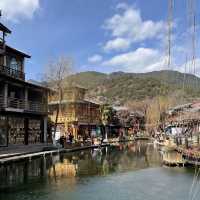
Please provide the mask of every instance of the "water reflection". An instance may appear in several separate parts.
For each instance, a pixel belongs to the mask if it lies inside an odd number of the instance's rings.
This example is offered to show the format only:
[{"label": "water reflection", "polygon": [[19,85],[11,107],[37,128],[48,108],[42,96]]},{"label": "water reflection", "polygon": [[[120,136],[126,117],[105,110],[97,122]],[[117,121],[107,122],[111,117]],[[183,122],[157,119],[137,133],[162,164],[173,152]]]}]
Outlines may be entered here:
[{"label": "water reflection", "polygon": [[158,166],[161,162],[161,158],[159,152],[155,150],[152,145],[149,145],[145,142],[138,142],[136,143],[120,144],[113,146],[100,149],[96,149],[89,151],[84,151],[76,153],[72,155],[67,155],[61,156],[60,162],[64,164],[63,160],[68,160],[69,163],[74,163],[76,171],[76,176],[80,177],[85,176],[90,176],[94,175],[103,176],[116,172],[120,172],[139,169],[154,166]]},{"label": "water reflection", "polygon": [[[193,178],[193,170],[185,168],[162,168],[162,156],[158,150],[153,145],[143,141],[120,144],[106,148],[76,152],[40,158],[30,161],[26,161],[8,165],[0,166],[0,200],[21,200],[25,199],[34,200],[62,200],[66,199],[75,200],[86,200],[90,199],[95,200],[105,199],[114,200],[119,200],[136,199],[141,200],[145,199],[152,200],[166,200],[170,199],[183,200],[187,200],[191,185],[195,186]],[[167,158],[176,159],[178,155],[166,154]],[[200,187],[193,187],[195,191]]]},{"label": "water reflection", "polygon": [[163,153],[162,151],[162,156],[164,157],[162,157],[164,162],[168,163],[169,165],[172,164],[177,164],[175,163],[180,164],[184,164],[184,161],[181,154],[175,151],[168,151],[170,152],[165,151]]},{"label": "water reflection", "polygon": [[105,176],[111,173],[121,172],[139,169],[156,166],[160,166],[161,160],[159,152],[150,145],[145,142],[139,141],[135,143],[135,142],[123,144],[116,144],[115,146],[78,152],[35,159],[35,160],[9,164],[9,165],[0,166],[0,175],[1,179],[0,184],[0,190],[1,192],[9,190],[17,190],[26,188],[29,184],[34,185],[33,183],[37,183],[48,184],[54,183],[59,184],[60,180],[66,179],[64,180],[67,181],[67,185],[72,188],[74,187],[81,177],[90,176]]}]

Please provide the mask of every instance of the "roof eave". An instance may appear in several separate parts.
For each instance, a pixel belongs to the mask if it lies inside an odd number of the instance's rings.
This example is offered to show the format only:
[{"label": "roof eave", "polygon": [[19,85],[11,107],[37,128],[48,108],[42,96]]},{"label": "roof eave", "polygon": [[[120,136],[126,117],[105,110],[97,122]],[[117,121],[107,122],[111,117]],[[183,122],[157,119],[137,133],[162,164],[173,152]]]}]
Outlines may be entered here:
[{"label": "roof eave", "polygon": [[6,48],[10,49],[10,50],[15,52],[19,54],[24,57],[29,58],[31,58],[31,56],[20,51],[14,48],[7,45],[6,44]]},{"label": "roof eave", "polygon": [[9,29],[1,23],[0,24],[0,30],[1,30],[6,33],[11,34],[11,30]]}]

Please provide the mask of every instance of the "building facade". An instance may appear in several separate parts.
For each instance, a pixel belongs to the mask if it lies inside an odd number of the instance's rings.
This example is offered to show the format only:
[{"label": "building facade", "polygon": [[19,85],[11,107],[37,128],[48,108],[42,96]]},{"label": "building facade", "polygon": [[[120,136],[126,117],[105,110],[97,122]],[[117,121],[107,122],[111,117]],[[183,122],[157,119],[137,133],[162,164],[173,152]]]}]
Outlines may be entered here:
[{"label": "building facade", "polygon": [[[63,95],[63,99],[61,102],[61,109],[60,109],[57,122],[58,122],[58,128],[62,135],[66,135],[70,132],[73,134],[76,139],[80,136],[85,136],[85,135],[90,137],[92,133],[92,131],[96,131],[97,127],[99,126],[101,122],[101,118],[100,105],[94,103],[89,101],[85,100],[85,97],[86,89],[78,87],[69,87],[64,89]],[[49,103],[49,110],[51,114],[50,118],[54,123],[56,120],[57,109],[59,105],[58,96],[58,95],[55,94],[50,98]]]},{"label": "building facade", "polygon": [[45,142],[47,133],[48,97],[48,89],[38,85],[25,81],[25,75],[24,71],[25,65],[25,58],[30,58],[30,56],[22,52],[7,45],[4,37],[12,32],[0,22],[0,147],[15,144],[23,144],[27,145],[29,144]]}]

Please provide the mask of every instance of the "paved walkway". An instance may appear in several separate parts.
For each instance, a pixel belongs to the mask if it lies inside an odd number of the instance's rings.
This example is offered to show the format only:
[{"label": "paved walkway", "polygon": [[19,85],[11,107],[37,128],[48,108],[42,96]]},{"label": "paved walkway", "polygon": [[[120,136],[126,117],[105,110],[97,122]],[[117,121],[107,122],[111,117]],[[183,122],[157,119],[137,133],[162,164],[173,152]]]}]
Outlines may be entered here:
[{"label": "paved walkway", "polygon": [[51,149],[54,147],[50,144],[32,144],[28,145],[10,145],[7,147],[0,147],[0,159],[8,157],[11,157],[23,154],[28,154],[44,151],[44,149]]},{"label": "paved walkway", "polygon": [[[77,151],[90,148],[98,148],[99,146],[100,145],[92,145],[88,143],[83,146],[79,145],[81,144],[66,145],[65,148],[57,148],[51,144],[46,144],[40,143],[42,144],[18,145],[10,145],[7,147],[0,147],[0,164],[2,163],[19,160],[23,159],[28,158],[50,154],[63,152],[68,152]],[[101,146],[106,146],[111,145],[109,144],[113,142],[109,142],[102,145]],[[146,138],[139,138],[142,139],[148,139]]]},{"label": "paved walkway", "polygon": [[[56,148],[51,144],[47,145],[41,144],[37,144],[32,145],[14,145],[7,147],[1,148],[0,151],[0,164],[4,164],[9,162],[13,162],[26,159],[30,159],[29,160],[35,157],[57,154],[58,153],[64,153],[82,150],[92,148],[98,148],[99,146],[100,145],[92,145],[76,146],[74,145],[68,146],[65,148]],[[110,144],[103,144],[101,146],[107,146]]]}]

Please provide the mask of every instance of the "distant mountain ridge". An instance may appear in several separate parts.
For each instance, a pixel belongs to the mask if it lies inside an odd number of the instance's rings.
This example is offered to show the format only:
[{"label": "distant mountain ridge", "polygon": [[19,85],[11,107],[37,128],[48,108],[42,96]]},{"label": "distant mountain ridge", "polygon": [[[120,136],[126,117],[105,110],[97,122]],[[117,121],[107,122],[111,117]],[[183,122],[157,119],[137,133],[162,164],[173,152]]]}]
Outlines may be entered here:
[{"label": "distant mountain ridge", "polygon": [[186,97],[200,97],[200,79],[196,76],[189,74],[185,74],[177,71],[163,70],[161,71],[156,71],[145,73],[134,73],[116,72],[108,74],[92,71],[81,72],[70,76],[66,80],[68,84],[79,85],[88,89],[88,97],[93,98],[100,101],[108,101],[108,103],[113,103],[118,102],[123,103],[132,100],[141,100],[147,98],[151,98],[160,95],[166,95],[173,92],[180,91],[184,91]]}]

